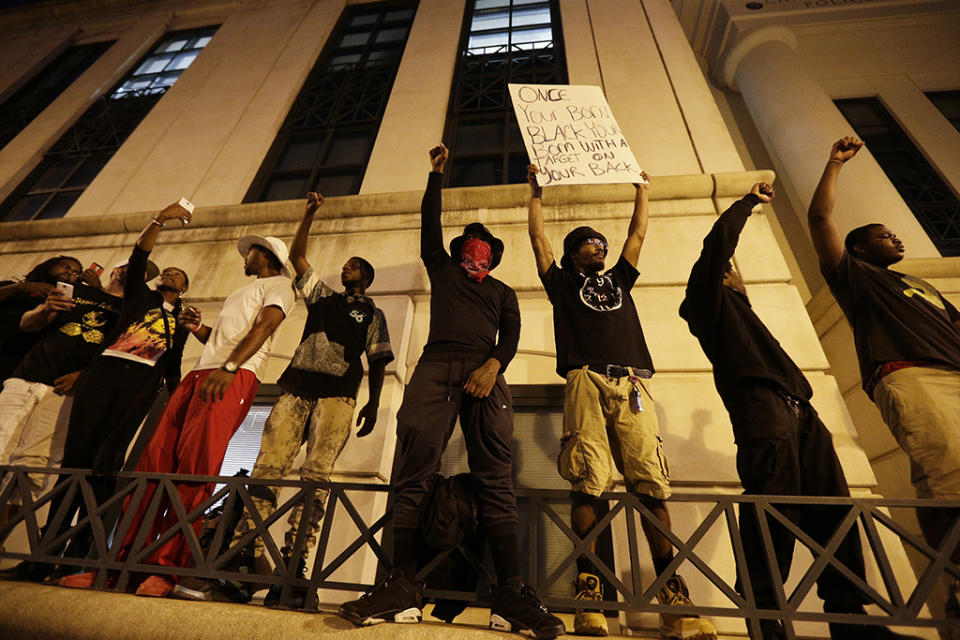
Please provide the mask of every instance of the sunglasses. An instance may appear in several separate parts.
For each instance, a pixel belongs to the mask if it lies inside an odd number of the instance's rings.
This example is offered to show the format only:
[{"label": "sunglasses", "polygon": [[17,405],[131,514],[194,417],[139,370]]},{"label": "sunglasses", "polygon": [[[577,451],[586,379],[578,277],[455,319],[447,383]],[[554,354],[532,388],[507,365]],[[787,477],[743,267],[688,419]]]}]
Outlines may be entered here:
[{"label": "sunglasses", "polygon": [[598,247],[606,253],[607,247],[605,242],[599,238],[591,237],[584,240],[581,246],[584,244]]}]

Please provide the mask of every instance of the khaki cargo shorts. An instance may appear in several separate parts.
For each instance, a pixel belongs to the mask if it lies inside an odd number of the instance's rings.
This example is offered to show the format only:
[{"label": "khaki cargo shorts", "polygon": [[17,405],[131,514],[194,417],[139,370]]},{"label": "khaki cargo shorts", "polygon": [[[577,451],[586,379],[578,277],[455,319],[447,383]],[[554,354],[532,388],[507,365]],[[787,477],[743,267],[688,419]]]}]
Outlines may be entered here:
[{"label": "khaki cargo shorts", "polygon": [[665,500],[671,495],[668,466],[663,450],[654,403],[649,390],[650,380],[639,379],[641,410],[636,410],[632,404],[633,384],[628,377],[609,377],[582,367],[567,373],[565,390],[563,432],[558,463],[559,474],[571,483],[573,490],[595,496],[613,487],[613,468],[623,474],[628,491]]},{"label": "khaki cargo shorts", "polygon": [[911,480],[918,498],[960,499],[960,371],[944,366],[917,366],[897,370],[881,378],[873,390],[875,402],[885,422],[911,461]]}]

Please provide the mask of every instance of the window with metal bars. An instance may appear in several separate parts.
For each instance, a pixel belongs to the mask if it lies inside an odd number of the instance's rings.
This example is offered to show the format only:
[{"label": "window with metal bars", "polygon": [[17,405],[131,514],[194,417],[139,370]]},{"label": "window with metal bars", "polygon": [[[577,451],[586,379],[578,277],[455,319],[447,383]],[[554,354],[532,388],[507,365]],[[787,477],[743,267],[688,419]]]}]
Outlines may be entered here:
[{"label": "window with metal bars", "polygon": [[926,96],[951,124],[956,129],[960,132],[960,90],[950,90],[952,91],[929,92],[925,93]]},{"label": "window with metal bars", "polygon": [[943,256],[960,256],[960,201],[877,97],[864,98],[837,100],[836,104],[856,133],[865,143],[885,173]]},{"label": "window with metal bars", "polygon": [[326,196],[348,195],[358,193],[417,8],[417,1],[369,3],[347,7],[297,97],[245,198],[245,202],[268,201],[302,198],[309,191],[317,191]]},{"label": "window with metal bars", "polygon": [[525,182],[528,161],[507,89],[508,83],[565,84],[567,75],[557,0],[470,0],[461,35],[460,52],[452,89],[444,138],[451,151],[445,178],[449,186],[487,185]]},{"label": "window with metal bars", "polygon": [[49,150],[38,165],[0,207],[0,221],[17,221],[63,217],[146,115],[212,38],[217,26],[168,33],[112,90],[98,98],[77,121]]},{"label": "window with metal bars", "polygon": [[25,128],[112,45],[112,41],[69,46],[38,73],[0,104],[0,148],[6,145]]}]

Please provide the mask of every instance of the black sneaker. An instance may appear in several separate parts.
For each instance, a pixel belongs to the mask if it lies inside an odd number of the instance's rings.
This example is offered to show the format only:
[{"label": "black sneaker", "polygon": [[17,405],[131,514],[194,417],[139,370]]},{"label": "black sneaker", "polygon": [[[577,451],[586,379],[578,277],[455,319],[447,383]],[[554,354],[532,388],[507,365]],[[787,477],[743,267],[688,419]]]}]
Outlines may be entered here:
[{"label": "black sneaker", "polygon": [[338,615],[359,626],[367,626],[385,622],[408,623],[419,623],[422,617],[422,597],[423,585],[414,583],[397,571],[357,600],[344,603],[339,607]]},{"label": "black sneaker", "polygon": [[550,640],[564,633],[565,629],[563,622],[551,614],[541,603],[534,590],[522,578],[516,577],[509,580],[495,592],[492,605],[489,625],[490,629],[517,633],[541,640]]},{"label": "black sneaker", "polygon": [[[294,610],[303,610],[307,599],[309,587],[299,586],[295,585],[291,586],[289,600],[287,604],[281,607],[281,600],[283,587],[279,584],[274,584],[270,586],[267,594],[264,599],[263,605],[269,608],[280,608]],[[306,557],[302,554],[297,563],[296,577],[305,580]],[[287,546],[281,549],[285,560],[289,564],[292,560],[291,551]],[[275,570],[273,575],[280,575],[279,571]]]}]

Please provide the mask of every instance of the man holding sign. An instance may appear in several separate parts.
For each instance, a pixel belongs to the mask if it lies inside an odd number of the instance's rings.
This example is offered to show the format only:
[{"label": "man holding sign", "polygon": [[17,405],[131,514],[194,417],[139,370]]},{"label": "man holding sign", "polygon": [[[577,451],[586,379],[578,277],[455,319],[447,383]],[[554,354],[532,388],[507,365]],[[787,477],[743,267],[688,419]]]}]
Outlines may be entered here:
[{"label": "man holding sign", "polygon": [[[648,221],[648,175],[641,171],[642,182],[636,184],[634,209],[621,255],[613,268],[604,271],[608,243],[602,233],[583,225],[567,234],[559,269],[544,228],[538,170],[530,164],[529,234],[541,280],[553,306],[558,374],[566,379],[563,434],[558,465],[561,475],[571,483],[573,502],[571,516],[573,530],[581,537],[587,536],[598,521],[599,496],[614,484],[610,460],[623,475],[627,489],[640,499],[666,529],[671,525],[664,500],[670,496],[669,472],[662,448],[655,408],[649,389],[653,366],[630,291],[639,274],[636,268]],[[716,640],[713,623],[694,616],[661,613],[661,634],[665,639]],[[657,524],[644,517],[642,524],[658,576],[667,570],[673,559],[673,546]],[[597,569],[588,557],[578,557],[577,600],[602,600]],[[692,606],[685,582],[680,575],[671,575],[657,595],[662,604]],[[605,617],[599,612],[577,610],[574,633],[601,636],[608,634]]]},{"label": "man holding sign", "polygon": [[537,165],[540,175],[538,179],[540,186],[567,184],[616,184],[642,181],[642,172],[612,112],[600,87],[581,85],[537,85],[509,84],[509,89],[518,123],[530,161]]}]

